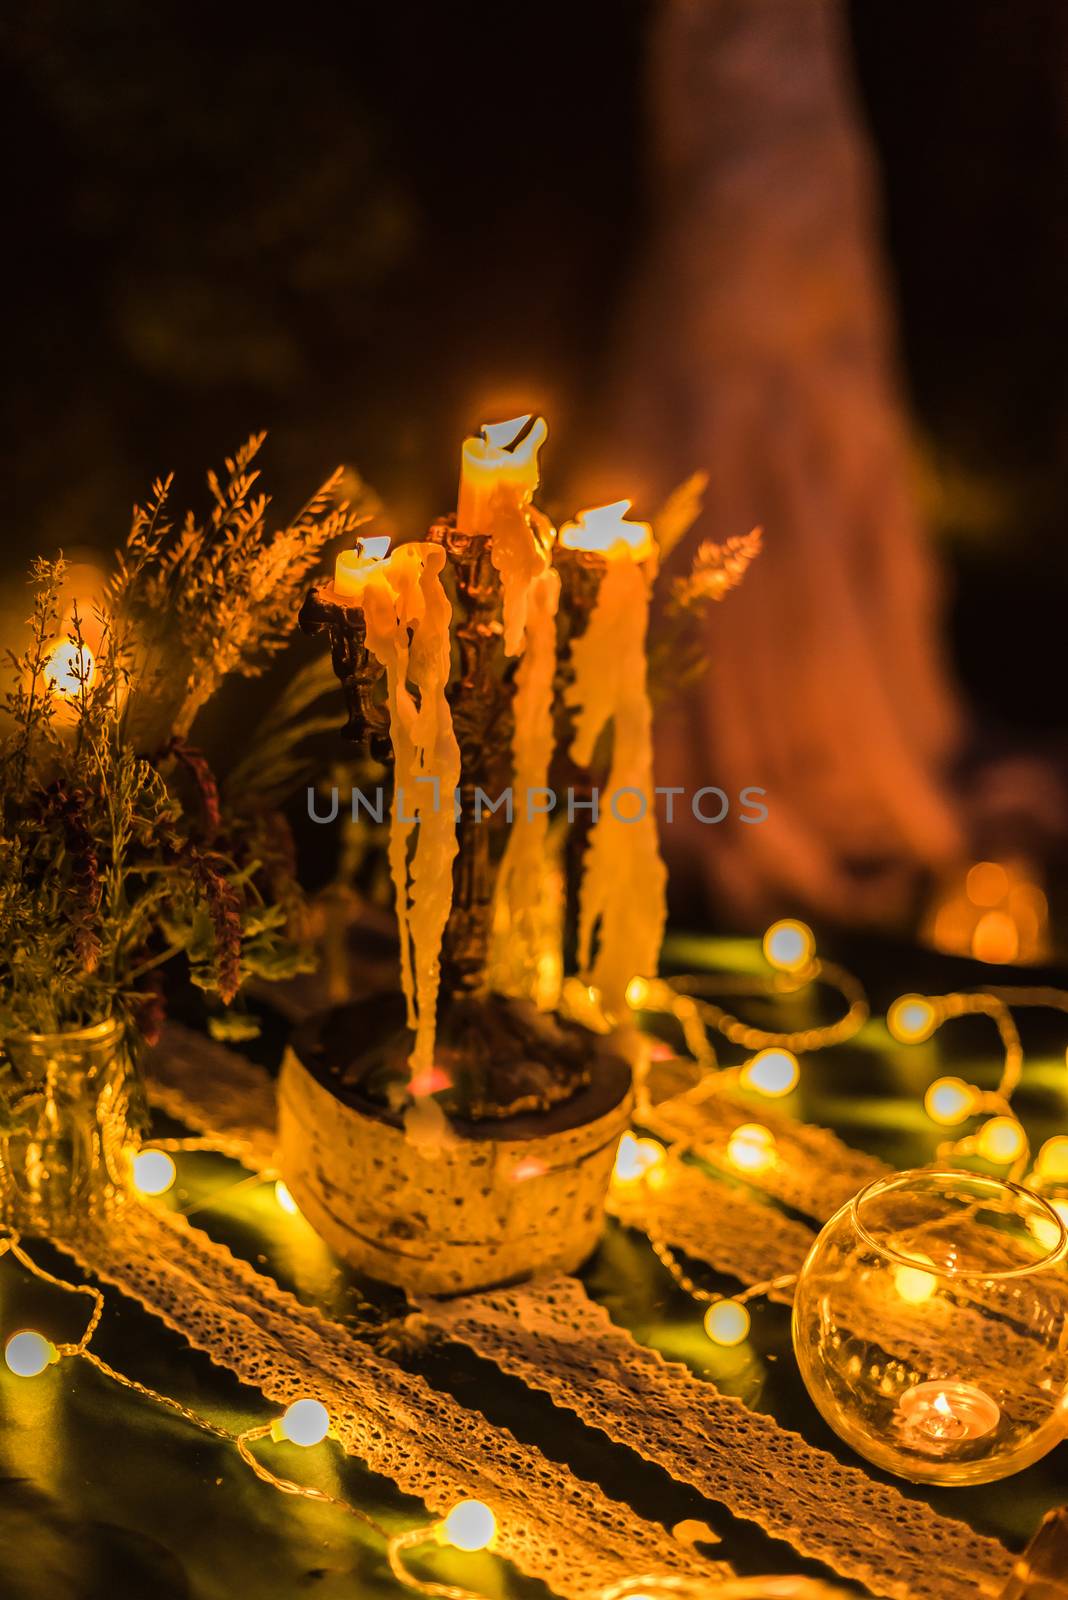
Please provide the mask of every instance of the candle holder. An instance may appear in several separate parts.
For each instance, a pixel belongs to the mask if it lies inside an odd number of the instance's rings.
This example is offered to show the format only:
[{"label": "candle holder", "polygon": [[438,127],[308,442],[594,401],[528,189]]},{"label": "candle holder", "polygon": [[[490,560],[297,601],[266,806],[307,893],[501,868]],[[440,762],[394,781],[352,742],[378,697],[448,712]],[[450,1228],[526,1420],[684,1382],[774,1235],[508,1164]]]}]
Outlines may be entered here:
[{"label": "candle holder", "polygon": [[1023,1469],[1055,1446],[1068,1430],[1068,1233],[1061,1218],[1041,1197],[1017,1185],[965,1171],[920,1170],[877,1181],[840,1209],[820,1233],[801,1272],[794,1301],[793,1339],[802,1378],[820,1413],[841,1438],[872,1463],[909,1480],[949,1485],[988,1482]]},{"label": "candle holder", "polygon": [[[630,1066],[613,1049],[609,1038],[555,1012],[539,1011],[529,999],[493,992],[489,984],[496,881],[505,843],[506,814],[476,807],[476,791],[495,798],[511,784],[515,660],[505,659],[501,585],[490,534],[466,532],[450,518],[432,524],[426,541],[445,550],[456,662],[447,692],[460,756],[459,810],[451,908],[443,936],[434,1064],[421,1093],[446,1114],[446,1136],[414,1142],[405,1123],[409,1058],[413,1041],[400,988],[314,1017],[295,1035],[280,1077],[280,1161],[287,1185],[312,1224],[353,1266],[419,1293],[458,1293],[546,1270],[572,1270],[591,1252],[599,1235],[617,1137],[628,1124],[632,1095]],[[299,617],[303,631],[326,635],[349,713],[343,734],[381,760],[390,759],[389,716],[383,694],[384,670],[368,646],[361,600],[327,580],[310,591]],[[557,550],[569,641],[586,628],[606,562],[598,553]],[[555,719],[565,725],[566,651],[558,654]]]}]

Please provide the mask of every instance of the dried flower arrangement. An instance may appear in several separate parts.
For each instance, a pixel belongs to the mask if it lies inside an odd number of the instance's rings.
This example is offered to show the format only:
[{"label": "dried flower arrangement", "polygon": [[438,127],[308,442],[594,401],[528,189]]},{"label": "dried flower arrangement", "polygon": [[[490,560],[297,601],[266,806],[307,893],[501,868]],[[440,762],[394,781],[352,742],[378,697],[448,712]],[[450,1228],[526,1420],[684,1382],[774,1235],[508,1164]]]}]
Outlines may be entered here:
[{"label": "dried flower arrangement", "polygon": [[[228,674],[256,675],[289,637],[296,600],[326,544],[364,519],[338,496],[339,474],[326,481],[292,522],[272,534],[253,462],[264,440],[259,434],[227,461],[225,477],[208,474],[213,506],[202,521],[189,513],[177,528],[166,517],[170,479],[155,483],[148,506],[137,508],[106,599],[86,617],[76,605],[62,615],[63,560],[37,560],[31,572],[34,596],[27,649],[9,655],[12,683],[4,703],[10,725],[0,744],[0,1037],[80,1028],[117,1015],[150,1039],[160,1017],[159,971],[174,957],[184,956],[193,982],[228,1008],[248,975],[275,977],[294,970],[304,957],[297,939],[300,899],[286,834],[272,807],[298,737],[309,730],[304,713],[316,686],[303,683],[269,722],[265,764],[248,764],[244,781],[221,791],[204,757],[187,740],[195,716]],[[237,1011],[216,1018],[216,1031],[247,1032],[251,1024]]]}]

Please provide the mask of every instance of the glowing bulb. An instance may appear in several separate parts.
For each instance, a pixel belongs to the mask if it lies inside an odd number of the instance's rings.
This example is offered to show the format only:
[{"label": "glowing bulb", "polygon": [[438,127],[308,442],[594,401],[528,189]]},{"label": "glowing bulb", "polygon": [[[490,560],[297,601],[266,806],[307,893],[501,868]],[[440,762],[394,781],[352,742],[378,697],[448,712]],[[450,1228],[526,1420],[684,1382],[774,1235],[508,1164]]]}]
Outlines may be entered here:
[{"label": "glowing bulb", "polygon": [[980,1155],[995,1164],[1007,1164],[1016,1160],[1026,1149],[1026,1136],[1020,1123],[1010,1116],[998,1116],[987,1121],[980,1129],[977,1136],[977,1148]]},{"label": "glowing bulb", "polygon": [[974,906],[985,908],[993,908],[1005,899],[1009,891],[1009,879],[1005,868],[999,863],[985,861],[974,864],[969,870],[966,879],[966,891],[968,898]]},{"label": "glowing bulb", "polygon": [[[897,1266],[894,1272],[894,1282],[897,1293],[908,1304],[917,1305],[923,1303],[931,1298],[938,1286],[938,1278],[934,1273],[928,1272],[917,1266]],[[934,1262],[926,1254],[917,1254],[915,1259],[934,1266]]]},{"label": "glowing bulb", "polygon": [[924,1103],[928,1116],[935,1122],[944,1126],[955,1126],[965,1121],[976,1108],[978,1094],[976,1090],[959,1078],[945,1077],[932,1082],[925,1095]]},{"label": "glowing bulb", "polygon": [[176,1178],[176,1166],[170,1155],[163,1150],[147,1149],[138,1152],[134,1157],[132,1173],[134,1187],[142,1194],[152,1196],[162,1194],[171,1188]]},{"label": "glowing bulb", "polygon": [[462,1551],[473,1552],[485,1549],[494,1539],[496,1532],[496,1519],[491,1509],[482,1502],[475,1500],[460,1501],[449,1513],[442,1527],[442,1534],[447,1543]]},{"label": "glowing bulb", "polygon": [[894,1001],[887,1014],[887,1026],[891,1034],[900,1043],[922,1043],[931,1036],[935,1029],[938,1019],[935,1008],[927,998],[916,994],[908,994]]},{"label": "glowing bulb", "polygon": [[733,1131],[727,1144],[727,1157],[737,1169],[748,1172],[759,1172],[767,1169],[775,1160],[775,1140],[770,1130],[760,1124],[743,1124]]},{"label": "glowing bulb", "polygon": [[303,1399],[290,1404],[277,1425],[282,1436],[290,1442],[303,1447],[311,1447],[320,1443],[326,1438],[330,1425],[328,1410],[318,1401],[313,1399]]},{"label": "glowing bulb", "polygon": [[744,1087],[758,1091],[768,1097],[775,1098],[785,1096],[796,1087],[800,1076],[800,1068],[796,1056],[790,1051],[780,1048],[767,1048],[755,1055],[742,1069],[741,1082]]},{"label": "glowing bulb", "polygon": [[275,1198],[280,1209],[291,1215],[299,1215],[299,1209],[295,1200],[283,1180],[278,1179],[274,1187]]},{"label": "glowing bulb", "polygon": [[1035,1163],[1035,1171],[1042,1178],[1048,1181],[1061,1181],[1068,1180],[1068,1136],[1055,1136],[1044,1142],[1038,1153]]},{"label": "glowing bulb", "polygon": [[55,692],[77,696],[81,693],[83,682],[86,689],[91,686],[95,672],[95,664],[92,655],[84,645],[80,647],[69,640],[63,640],[55,647],[48,658],[45,670],[52,688]]},{"label": "glowing bulb", "polygon": [[645,1003],[648,997],[649,987],[647,980],[641,977],[634,977],[629,983],[626,990],[626,1000],[629,1006],[635,1009],[640,1009]]},{"label": "glowing bulb", "polygon": [[5,1347],[4,1359],[11,1372],[21,1377],[35,1377],[45,1371],[48,1366],[59,1359],[58,1352],[53,1344],[36,1331],[26,1330],[15,1334],[9,1338]]},{"label": "glowing bulb", "polygon": [[972,935],[972,954],[976,960],[989,964],[1003,964],[1017,961],[1019,954],[1019,931],[1015,921],[1008,913],[1000,911],[988,911],[981,916]]},{"label": "glowing bulb", "polygon": [[800,972],[811,964],[815,950],[815,941],[811,929],[804,923],[794,919],[782,919],[773,924],[764,935],[763,944],[764,955],[769,964],[779,970],[790,973]]},{"label": "glowing bulb", "polygon": [[642,1178],[653,1168],[659,1165],[665,1158],[665,1149],[657,1140],[649,1138],[637,1138],[629,1132],[622,1135],[618,1146],[613,1176],[620,1182],[632,1182]]},{"label": "glowing bulb", "polygon": [[707,1308],[704,1319],[705,1332],[714,1343],[727,1347],[736,1346],[745,1340],[750,1330],[751,1320],[746,1306],[737,1300],[726,1299],[715,1302]]}]

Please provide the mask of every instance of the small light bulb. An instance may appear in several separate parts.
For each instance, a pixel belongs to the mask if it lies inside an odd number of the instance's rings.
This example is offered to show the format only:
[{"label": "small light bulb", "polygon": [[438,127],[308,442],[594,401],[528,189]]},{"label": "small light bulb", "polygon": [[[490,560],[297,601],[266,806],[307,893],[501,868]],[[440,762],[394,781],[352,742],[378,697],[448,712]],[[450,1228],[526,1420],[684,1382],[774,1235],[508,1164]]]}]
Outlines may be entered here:
[{"label": "small light bulb", "polygon": [[746,1063],[741,1072],[741,1082],[743,1087],[754,1090],[770,1098],[778,1098],[789,1094],[797,1085],[800,1075],[800,1068],[796,1056],[790,1051],[780,1048],[765,1048]]},{"label": "small light bulb", "polygon": [[976,960],[989,964],[1004,964],[1016,961],[1019,955],[1019,929],[1013,917],[1002,911],[988,911],[981,916],[973,932],[971,953]]},{"label": "small light bulb", "polygon": [[322,1442],[329,1432],[330,1420],[327,1410],[319,1401],[312,1399],[303,1399],[290,1404],[280,1420],[278,1425],[281,1436],[290,1442],[303,1447],[312,1447]]},{"label": "small light bulb", "polygon": [[998,1116],[987,1121],[978,1131],[976,1148],[983,1158],[995,1164],[1009,1164],[1016,1160],[1026,1148],[1026,1136],[1020,1123],[1010,1116]]},{"label": "small light bulb", "polygon": [[274,1189],[276,1201],[281,1210],[288,1214],[293,1215],[299,1214],[299,1209],[295,1200],[283,1180],[278,1179],[275,1184]]},{"label": "small light bulb", "polygon": [[[922,1304],[931,1298],[938,1286],[938,1278],[934,1273],[925,1271],[920,1266],[897,1266],[894,1271],[894,1283],[897,1293],[906,1303],[914,1305]],[[915,1260],[925,1262],[933,1267],[934,1263],[928,1255],[918,1253]]]},{"label": "small light bulb", "polygon": [[920,1043],[929,1038],[935,1030],[938,1018],[934,1007],[926,997],[914,994],[907,994],[894,1001],[887,1014],[887,1026],[891,1034],[900,1043]]},{"label": "small light bulb", "polygon": [[492,1543],[496,1533],[496,1517],[488,1506],[477,1500],[460,1501],[449,1513],[442,1527],[442,1534],[447,1543],[460,1550],[467,1552],[474,1552],[484,1549]]},{"label": "small light bulb", "polygon": [[799,973],[811,964],[815,951],[815,941],[811,929],[805,924],[795,919],[782,919],[773,924],[764,935],[763,944],[764,955],[769,964],[778,970],[790,973]]},{"label": "small light bulb", "polygon": [[955,1126],[965,1121],[976,1108],[978,1093],[971,1085],[956,1077],[944,1077],[933,1082],[926,1091],[924,1105],[928,1115],[935,1122],[944,1126]]},{"label": "small light bulb", "polygon": [[733,1131],[727,1144],[727,1157],[737,1169],[748,1172],[757,1172],[765,1170],[775,1162],[775,1140],[770,1130],[760,1124],[743,1124]]},{"label": "small light bulb", "polygon": [[641,1009],[648,999],[649,987],[647,980],[637,975],[629,983],[626,990],[626,1002],[632,1009]]},{"label": "small light bulb", "polygon": [[621,1135],[614,1167],[614,1178],[621,1182],[632,1182],[642,1178],[653,1168],[659,1165],[665,1158],[665,1149],[657,1140],[650,1138],[637,1138],[630,1132]]},{"label": "small light bulb", "polygon": [[1035,1163],[1035,1171],[1043,1179],[1049,1181],[1068,1181],[1068,1136],[1053,1136],[1044,1142],[1038,1153]]},{"label": "small light bulb", "polygon": [[61,694],[80,695],[83,685],[88,690],[95,675],[95,664],[93,656],[84,645],[79,646],[68,639],[60,642],[53,650],[47,660],[45,670],[52,690]]},{"label": "small light bulb", "polygon": [[708,1307],[703,1320],[706,1335],[716,1344],[727,1347],[736,1346],[745,1340],[750,1330],[751,1320],[746,1306],[737,1300],[726,1299],[715,1302]]},{"label": "small light bulb", "polygon": [[160,1195],[171,1188],[176,1178],[176,1168],[173,1159],[167,1152],[154,1149],[145,1149],[138,1152],[133,1159],[133,1184],[139,1193],[150,1196]]},{"label": "small light bulb", "polygon": [[37,1331],[25,1330],[15,1334],[8,1339],[4,1352],[4,1359],[11,1372],[21,1377],[36,1377],[59,1359],[55,1346]]}]

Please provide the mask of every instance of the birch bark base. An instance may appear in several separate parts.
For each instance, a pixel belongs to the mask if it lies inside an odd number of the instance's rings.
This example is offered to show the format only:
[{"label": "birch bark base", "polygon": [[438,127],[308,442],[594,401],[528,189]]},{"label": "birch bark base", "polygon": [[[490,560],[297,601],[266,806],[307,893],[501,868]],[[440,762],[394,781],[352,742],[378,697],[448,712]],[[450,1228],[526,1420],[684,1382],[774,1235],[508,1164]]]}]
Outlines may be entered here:
[{"label": "birch bark base", "polygon": [[285,1182],[304,1216],[330,1247],[357,1270],[417,1294],[450,1295],[517,1281],[542,1272],[574,1270],[591,1254],[603,1230],[606,1196],[619,1137],[629,1124],[632,1098],[628,1077],[622,1076],[618,1096],[606,1111],[604,1094],[591,1095],[591,1120],[552,1131],[553,1114],[511,1119],[523,1132],[511,1138],[507,1128],[461,1133],[427,1154],[387,1121],[344,1103],[316,1079],[290,1048],[283,1063],[279,1085],[279,1164]]}]

